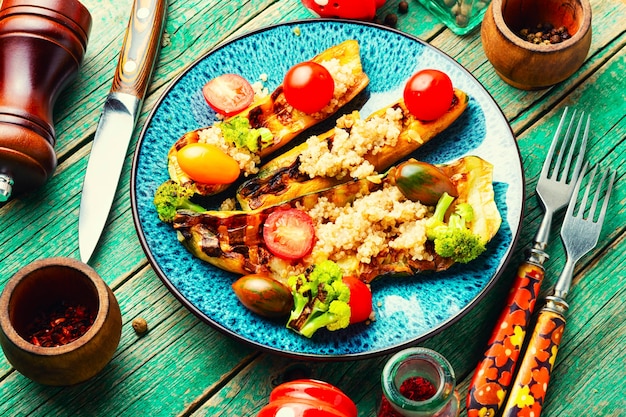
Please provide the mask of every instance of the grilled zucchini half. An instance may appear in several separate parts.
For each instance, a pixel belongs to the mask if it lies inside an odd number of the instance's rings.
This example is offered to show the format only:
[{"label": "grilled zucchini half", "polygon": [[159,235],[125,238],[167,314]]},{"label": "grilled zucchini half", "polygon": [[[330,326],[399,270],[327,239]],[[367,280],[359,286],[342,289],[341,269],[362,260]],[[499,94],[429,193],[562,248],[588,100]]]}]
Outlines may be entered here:
[{"label": "grilled zucchini half", "polygon": [[[211,141],[235,159],[239,164],[244,176],[248,176],[257,172],[262,158],[283,147],[299,134],[329,117],[357,96],[369,83],[369,79],[362,69],[359,43],[355,40],[347,40],[324,51],[310,60],[335,68],[339,68],[337,74],[329,70],[333,77],[340,73],[341,80],[335,79],[335,91],[333,99],[326,107],[314,114],[307,114],[294,108],[286,102],[282,84],[268,96],[258,99],[242,112],[222,121],[215,122],[213,126],[205,127],[188,132],[175,142],[168,154],[168,170],[170,178],[180,184],[193,187],[196,194],[205,195],[213,195],[225,190],[231,184],[204,184],[193,181],[180,167],[177,160],[178,151],[186,145],[192,143]],[[264,132],[255,138],[256,145],[254,150],[236,145],[224,139],[223,131],[226,125],[240,124],[248,124],[247,132]]]},{"label": "grilled zucchini half", "polygon": [[[303,143],[280,155],[261,167],[258,175],[247,180],[239,186],[236,197],[243,210],[252,210],[277,204],[300,195],[321,190],[350,180],[356,176],[361,178],[372,173],[342,172],[339,166],[335,169],[326,168],[326,172],[307,171],[306,158],[314,165],[330,164],[339,165],[343,164],[355,147],[363,149],[362,156],[375,172],[383,172],[392,165],[403,159],[447,128],[462,115],[468,105],[469,99],[465,92],[455,88],[452,104],[446,113],[436,120],[426,122],[416,119],[407,109],[402,99],[391,105],[379,110],[360,123],[362,127],[358,129],[354,127],[359,117],[357,112],[340,119],[336,127],[323,134],[311,137]],[[325,160],[323,155],[310,148],[318,148],[322,143],[328,154],[336,144],[338,135],[350,136],[344,141],[354,148],[336,150],[338,158]],[[391,121],[390,114],[394,115]]]},{"label": "grilled zucchini half", "polygon": [[[342,267],[344,274],[358,277],[365,282],[371,282],[375,277],[391,274],[413,274],[425,271],[440,271],[449,268],[454,262],[435,253],[432,242],[426,240],[423,222],[433,215],[433,207],[409,201],[402,196],[395,184],[393,167],[386,173],[359,180],[354,180],[320,191],[304,195],[277,205],[250,211],[209,211],[201,213],[179,210],[172,223],[182,243],[194,256],[227,271],[242,274],[264,273],[284,283],[290,275],[299,273],[327,259],[335,261]],[[471,231],[485,243],[492,239],[500,227],[501,219],[495,203],[492,181],[492,164],[476,156],[466,156],[452,163],[437,166],[455,185],[458,196],[453,204],[468,203],[474,208],[474,219],[470,225]],[[315,246],[310,254],[297,261],[288,261],[273,255],[264,243],[263,224],[271,212],[293,207],[305,211],[313,218],[316,236]],[[335,218],[316,219],[320,212],[329,213],[331,204],[334,211],[357,206],[367,204],[361,211],[401,211],[412,217],[415,211],[420,211],[419,218],[406,220],[390,219],[383,213],[383,219],[374,219],[376,228],[364,228],[358,238],[350,231],[345,242],[329,246],[328,232],[323,230],[332,222],[339,223]],[[388,236],[363,249],[370,239],[380,237],[380,226]],[[390,193],[396,200],[384,203],[380,193]],[[411,240],[402,240],[403,230],[408,231]],[[347,226],[336,234],[342,234],[353,226]],[[368,204],[364,199],[369,197],[374,201]],[[417,180],[415,187],[425,186]],[[394,236],[395,243],[391,243],[389,236]]]}]

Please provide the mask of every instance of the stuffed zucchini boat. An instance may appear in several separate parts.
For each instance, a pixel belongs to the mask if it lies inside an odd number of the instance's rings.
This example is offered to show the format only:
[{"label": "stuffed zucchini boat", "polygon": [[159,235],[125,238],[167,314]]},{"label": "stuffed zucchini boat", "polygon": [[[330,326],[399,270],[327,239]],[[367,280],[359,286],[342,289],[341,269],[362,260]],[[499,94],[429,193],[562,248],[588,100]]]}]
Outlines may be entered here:
[{"label": "stuffed zucchini boat", "polygon": [[[492,182],[492,164],[476,156],[466,156],[452,163],[436,166],[410,160],[390,169],[385,173],[358,180],[353,180],[313,193],[306,194],[276,205],[249,211],[208,211],[199,213],[188,210],[178,210],[173,220],[173,225],[183,245],[195,256],[224,270],[240,274],[266,274],[281,282],[327,260],[332,260],[340,266],[345,276],[354,276],[365,282],[370,282],[377,277],[390,274],[414,274],[424,271],[439,271],[447,269],[455,262],[469,262],[479,254],[498,231],[502,220],[495,204]],[[298,258],[278,256],[267,239],[268,219],[275,213],[284,213],[291,209],[310,217],[314,235],[310,251]],[[451,256],[442,256],[438,251],[438,240],[446,227],[461,223],[460,218],[454,211],[472,212],[461,221],[469,242],[455,237],[444,242]],[[426,187],[440,196],[436,206],[421,203]],[[299,239],[297,232],[283,238]],[[447,202],[441,205],[447,195]]]},{"label": "stuffed zucchini boat", "polygon": [[197,195],[211,195],[216,194],[228,188],[232,182],[223,184],[203,183],[194,180],[181,168],[178,158],[180,150],[189,144],[203,143],[215,146],[235,161],[244,177],[257,173],[262,158],[286,145],[294,138],[308,128],[328,118],[358,95],[369,84],[369,79],[362,69],[359,44],[356,40],[347,40],[324,51],[310,60],[325,67],[333,78],[334,84],[333,96],[329,103],[318,112],[310,114],[296,109],[287,102],[282,84],[270,94],[255,101],[243,111],[222,121],[217,121],[211,126],[188,132],[175,142],[168,152],[168,171],[171,179],[181,185],[192,188]]},{"label": "stuffed zucchini boat", "polygon": [[383,172],[391,166],[406,157],[442,132],[463,114],[468,105],[469,98],[462,90],[455,89],[451,106],[443,115],[432,121],[420,121],[408,111],[403,99],[377,111],[363,121],[357,111],[339,118],[336,127],[323,134],[311,137],[303,143],[280,155],[261,167],[258,175],[247,180],[239,187],[236,196],[239,203],[244,210],[252,210],[277,204],[303,194],[314,192],[357,178],[364,178],[377,172]]}]

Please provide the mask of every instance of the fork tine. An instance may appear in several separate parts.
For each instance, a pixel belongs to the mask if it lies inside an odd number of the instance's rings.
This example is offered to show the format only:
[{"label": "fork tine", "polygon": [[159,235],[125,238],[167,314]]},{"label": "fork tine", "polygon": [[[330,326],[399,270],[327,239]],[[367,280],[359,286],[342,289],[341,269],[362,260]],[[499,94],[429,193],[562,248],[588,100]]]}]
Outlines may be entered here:
[{"label": "fork tine", "polygon": [[601,188],[609,172],[608,168],[607,170],[605,170],[596,188],[596,189],[589,213],[589,218],[593,221],[594,216],[599,198],[600,198]]},{"label": "fork tine", "polygon": [[[603,223],[607,208],[610,197],[614,183],[615,177],[617,171],[612,171],[609,181],[600,213],[597,222],[601,224]],[[610,172],[610,169],[607,169],[605,176]]]},{"label": "fork tine", "polygon": [[[586,148],[590,123],[590,115],[588,115],[585,129],[575,165],[570,178],[575,181],[578,177]],[[576,143],[579,136],[580,129],[585,115],[582,111],[580,118],[574,137],[573,141],[570,147],[565,167],[563,171],[562,181],[567,181],[571,163],[572,162]]]},{"label": "fork tine", "polygon": [[[553,157],[553,155],[557,145],[561,131],[565,122],[566,118],[569,108],[565,106],[565,108],[556,131],[553,137],[550,147],[546,156],[540,173],[540,177],[547,177],[548,171],[550,167]],[[577,112],[574,108],[574,114]]]},{"label": "fork tine", "polygon": [[[587,116],[587,120],[582,139],[578,152],[574,168],[570,173],[570,168],[573,160],[585,115],[584,111],[580,112],[580,117],[576,126],[575,131],[572,136],[572,132],[577,116],[577,112],[574,108],[555,161],[554,155],[562,131],[567,120],[567,115],[569,108],[566,107],[561,118],[547,154],[540,175],[542,177],[548,178],[557,182],[568,183],[568,179],[574,182],[578,176],[583,161],[587,143],[590,124],[590,115]],[[554,165],[550,176],[548,173],[552,164]],[[565,164],[563,168],[561,166],[564,160],[565,157]]]},{"label": "fork tine", "polygon": [[[588,162],[586,162],[577,180],[573,191],[571,195],[569,204],[568,204],[564,219],[564,221],[570,218],[576,217],[573,214],[577,199],[583,179],[587,170],[588,166]],[[586,196],[582,199],[581,205],[586,204]],[[580,210],[577,212],[580,213]],[[588,183],[591,184],[591,182]]]},{"label": "fork tine", "polygon": [[[585,208],[587,207],[587,200],[589,197],[589,193],[593,184],[593,181],[596,176],[596,172],[598,171],[598,165],[595,165],[591,171],[591,174],[589,174],[589,179],[585,188],[585,192],[575,215],[574,214],[574,206],[576,205],[576,201],[586,170],[584,170],[578,179],[576,186],[572,195],[571,201],[567,208],[566,216],[569,216],[582,218],[585,212]],[[585,164],[585,168],[588,166]]]},{"label": "fork tine", "polygon": [[[563,139],[551,177],[556,180],[560,179],[566,182],[568,175],[567,169],[563,171],[562,175],[559,176],[560,168],[563,157],[566,152],[566,148],[570,139],[570,134],[575,120],[576,112],[574,109],[569,125]],[[578,136],[580,130],[580,126],[582,121],[583,112],[580,120],[578,124],[574,135],[572,139],[572,143],[570,147],[570,156],[574,155],[573,154],[573,150],[575,146]],[[569,169],[569,156],[567,165]]]},{"label": "fork tine", "polygon": [[[597,163],[592,169],[582,198],[578,203],[578,196],[584,176],[587,171],[588,163],[586,163],[577,181],[566,212],[564,220],[566,221],[570,218],[578,218],[583,219],[587,204],[588,199],[592,189],[598,168]],[[601,178],[597,183],[592,202],[588,212],[588,219],[593,222],[598,203],[601,197],[603,198],[601,210],[595,223],[602,223],[607,209],[608,203],[616,175],[616,171],[612,171],[608,167],[603,173]],[[610,175],[606,191],[603,197],[601,194],[602,187],[610,173]],[[579,209],[574,213],[576,205]]]}]

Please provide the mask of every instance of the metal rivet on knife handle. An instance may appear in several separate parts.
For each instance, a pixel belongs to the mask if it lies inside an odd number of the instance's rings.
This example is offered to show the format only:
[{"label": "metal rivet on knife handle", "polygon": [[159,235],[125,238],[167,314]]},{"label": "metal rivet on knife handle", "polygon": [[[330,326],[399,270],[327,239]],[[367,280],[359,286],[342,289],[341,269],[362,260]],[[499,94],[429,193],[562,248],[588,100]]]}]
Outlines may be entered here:
[{"label": "metal rivet on knife handle", "polygon": [[132,33],[132,37],[127,36],[122,49],[111,91],[115,91],[132,95],[142,99],[144,98],[156,59],[146,59],[146,57],[157,57],[161,40],[162,32],[153,30],[154,22],[163,22],[166,11],[166,2],[154,0],[136,0],[134,7],[135,11],[129,22],[127,33]]}]

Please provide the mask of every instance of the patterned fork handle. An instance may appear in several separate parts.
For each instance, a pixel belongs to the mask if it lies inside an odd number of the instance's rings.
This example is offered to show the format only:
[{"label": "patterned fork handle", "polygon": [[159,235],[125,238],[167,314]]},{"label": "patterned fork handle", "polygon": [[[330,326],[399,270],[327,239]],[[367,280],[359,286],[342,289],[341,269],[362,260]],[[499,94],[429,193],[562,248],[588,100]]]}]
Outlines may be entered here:
[{"label": "patterned fork handle", "polygon": [[522,361],[504,411],[501,417],[535,416],[539,417],[546,397],[546,392],[561,341],[565,326],[565,319],[564,314],[568,307],[567,303],[560,299],[548,297],[546,305],[539,312],[533,333],[526,350],[534,353],[525,355]]},{"label": "patterned fork handle", "polygon": [[536,188],[538,196],[544,207],[544,215],[526,262],[520,266],[505,307],[497,322],[485,353],[474,374],[467,398],[467,412],[469,417],[492,417],[498,414],[509,391],[537,298],[544,275],[543,264],[548,257],[544,250],[547,246],[552,218],[556,211],[566,206],[574,189],[575,178],[578,178],[587,142],[590,120],[587,115],[582,141],[577,153],[576,146],[585,117],[581,115],[574,134],[570,136],[576,117],[576,112],[572,115],[559,151],[555,154],[562,128],[566,124],[567,108],[563,114],[545,159]]},{"label": "patterned fork handle", "polygon": [[[596,246],[600,235],[616,173],[615,171],[609,176],[610,170],[606,170],[592,192],[597,166],[591,170],[587,186],[582,199],[578,202],[578,195],[586,170],[586,165],[578,179],[563,221],[561,236],[566,252],[567,260],[562,272],[554,287],[553,294],[545,298],[546,302],[539,313],[533,334],[529,341],[511,390],[509,397],[502,413],[502,417],[540,416],[544,403],[548,386],[565,326],[565,315],[569,307],[565,300],[570,288],[575,265],[582,257]],[[608,182],[599,215],[596,212],[601,195],[602,186],[608,177]],[[590,207],[587,206],[588,197],[594,194]],[[597,215],[597,220],[593,219]]]},{"label": "patterned fork handle", "polygon": [[529,260],[521,264],[507,299],[507,303],[500,316],[489,341],[485,353],[474,374],[467,399],[468,417],[494,417],[501,407],[508,392],[520,353],[531,319],[544,275],[543,261],[547,256],[542,251],[531,249]]}]

